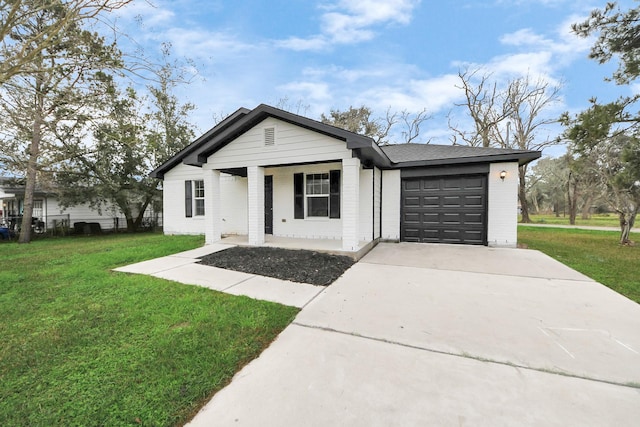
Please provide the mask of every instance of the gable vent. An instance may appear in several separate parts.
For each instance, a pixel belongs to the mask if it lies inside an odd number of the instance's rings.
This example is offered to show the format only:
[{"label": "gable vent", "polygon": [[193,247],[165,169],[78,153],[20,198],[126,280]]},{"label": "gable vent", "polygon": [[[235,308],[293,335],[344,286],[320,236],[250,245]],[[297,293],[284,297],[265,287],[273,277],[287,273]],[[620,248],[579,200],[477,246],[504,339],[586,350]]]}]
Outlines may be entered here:
[{"label": "gable vent", "polygon": [[264,128],[264,145],[267,146],[271,146],[275,145],[275,129],[274,127]]}]

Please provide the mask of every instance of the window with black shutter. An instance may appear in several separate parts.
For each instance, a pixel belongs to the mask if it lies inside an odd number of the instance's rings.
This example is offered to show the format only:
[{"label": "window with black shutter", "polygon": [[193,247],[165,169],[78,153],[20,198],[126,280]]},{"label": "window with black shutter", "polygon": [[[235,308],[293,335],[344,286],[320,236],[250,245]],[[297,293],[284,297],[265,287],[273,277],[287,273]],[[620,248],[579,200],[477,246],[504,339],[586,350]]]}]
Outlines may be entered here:
[{"label": "window with black shutter", "polygon": [[191,217],[193,216],[192,193],[192,181],[190,180],[186,180],[185,183],[185,217]]},{"label": "window with black shutter", "polygon": [[340,187],[341,185],[340,180],[341,170],[333,170],[329,172],[330,177],[329,208],[329,218],[340,218]]},{"label": "window with black shutter", "polygon": [[304,219],[304,173],[295,173],[294,176],[294,219]]}]

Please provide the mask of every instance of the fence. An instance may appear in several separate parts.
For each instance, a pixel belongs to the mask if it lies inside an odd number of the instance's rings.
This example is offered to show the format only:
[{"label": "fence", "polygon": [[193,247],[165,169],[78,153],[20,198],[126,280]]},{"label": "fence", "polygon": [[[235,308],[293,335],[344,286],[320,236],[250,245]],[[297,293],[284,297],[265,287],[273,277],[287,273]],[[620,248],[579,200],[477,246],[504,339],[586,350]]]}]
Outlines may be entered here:
[{"label": "fence", "polygon": [[[73,234],[99,234],[105,232],[110,233],[127,231],[127,222],[125,217],[115,217],[97,216],[89,218],[82,218],[72,217],[68,214],[61,215],[49,215],[42,218],[34,217],[31,226],[32,230],[35,235],[40,235],[63,236]],[[0,228],[6,229],[6,234],[12,236],[19,234],[22,223],[22,216],[7,216],[0,219]],[[138,231],[153,231],[162,227],[162,213],[154,213],[143,217]]]}]

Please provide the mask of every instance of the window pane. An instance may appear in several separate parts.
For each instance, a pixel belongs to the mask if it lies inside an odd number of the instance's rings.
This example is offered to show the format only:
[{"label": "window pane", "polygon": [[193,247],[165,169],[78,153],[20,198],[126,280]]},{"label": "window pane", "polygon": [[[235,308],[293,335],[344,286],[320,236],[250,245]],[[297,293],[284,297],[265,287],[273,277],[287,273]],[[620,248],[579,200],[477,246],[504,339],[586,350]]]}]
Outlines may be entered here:
[{"label": "window pane", "polygon": [[195,215],[199,216],[203,216],[205,214],[204,203],[204,199],[199,199],[195,200]]},{"label": "window pane", "polygon": [[322,183],[321,194],[329,194],[329,181],[328,174],[323,174]]},{"label": "window pane", "polygon": [[328,197],[309,197],[307,200],[307,216],[312,217],[328,217],[328,206],[329,202]]},{"label": "window pane", "polygon": [[306,175],[306,195],[318,195],[329,194],[329,174],[325,173],[321,174],[310,174]]},{"label": "window pane", "polygon": [[204,182],[203,180],[199,180],[194,182],[195,186],[195,197],[202,198],[204,197]]}]

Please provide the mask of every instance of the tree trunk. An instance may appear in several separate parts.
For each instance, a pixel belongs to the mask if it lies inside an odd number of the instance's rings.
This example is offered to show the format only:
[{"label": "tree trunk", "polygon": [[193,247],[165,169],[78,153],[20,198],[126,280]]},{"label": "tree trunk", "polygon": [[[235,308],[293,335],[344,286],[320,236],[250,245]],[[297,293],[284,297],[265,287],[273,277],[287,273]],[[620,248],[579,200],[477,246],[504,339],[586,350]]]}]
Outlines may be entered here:
[{"label": "tree trunk", "polygon": [[572,176],[570,172],[567,184],[567,197],[569,213],[569,223],[574,226],[577,214],[577,201],[578,197],[577,192],[577,184],[574,179],[572,183]]},{"label": "tree trunk", "polygon": [[520,201],[522,218],[521,221],[523,223],[531,223],[531,220],[529,216],[528,207],[526,197],[526,182],[525,178],[526,172],[526,166],[519,167],[519,197]]},{"label": "tree trunk", "polygon": [[593,195],[588,195],[586,198],[582,207],[581,215],[581,219],[586,220],[590,218],[591,207],[594,199]]},{"label": "tree trunk", "polygon": [[619,217],[621,229],[620,245],[627,245],[632,244],[630,237],[630,231],[634,225],[636,216],[638,211],[638,206],[630,212],[619,211]]},{"label": "tree trunk", "polygon": [[139,230],[141,226],[142,222],[144,218],[144,214],[151,200],[148,198],[147,200],[146,198],[140,209],[134,223],[135,231]]},{"label": "tree trunk", "polygon": [[[42,134],[44,99],[41,90],[37,90],[36,95],[35,115],[33,125],[31,141],[29,149],[29,156],[27,165],[23,213],[20,233],[18,243],[30,243],[32,231],[31,227],[33,215],[33,202],[37,176],[38,157],[39,157]],[[37,77],[36,88],[40,89],[42,85],[40,81],[42,77]]]}]

